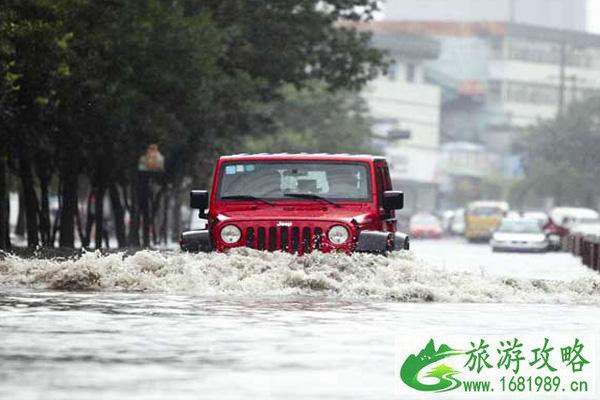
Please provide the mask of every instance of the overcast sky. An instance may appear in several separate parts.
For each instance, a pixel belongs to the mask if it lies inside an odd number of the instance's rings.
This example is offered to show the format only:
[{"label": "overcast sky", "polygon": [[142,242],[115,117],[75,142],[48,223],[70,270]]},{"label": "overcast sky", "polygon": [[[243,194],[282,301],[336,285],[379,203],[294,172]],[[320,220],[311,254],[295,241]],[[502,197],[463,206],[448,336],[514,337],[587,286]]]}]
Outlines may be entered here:
[{"label": "overcast sky", "polygon": [[589,30],[596,33],[600,33],[600,0],[588,0],[588,22]]}]

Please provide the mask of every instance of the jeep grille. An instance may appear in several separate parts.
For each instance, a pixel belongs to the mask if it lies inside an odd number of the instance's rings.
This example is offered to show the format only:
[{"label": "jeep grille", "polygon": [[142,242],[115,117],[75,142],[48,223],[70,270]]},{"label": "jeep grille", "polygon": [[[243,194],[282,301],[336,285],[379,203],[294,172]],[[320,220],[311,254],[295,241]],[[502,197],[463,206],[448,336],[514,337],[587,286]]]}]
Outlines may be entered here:
[{"label": "jeep grille", "polygon": [[314,228],[300,225],[301,226],[253,226],[245,228],[245,246],[259,250],[277,251],[278,250],[286,252],[302,254],[311,252],[320,249],[322,243],[323,229],[318,227]]}]

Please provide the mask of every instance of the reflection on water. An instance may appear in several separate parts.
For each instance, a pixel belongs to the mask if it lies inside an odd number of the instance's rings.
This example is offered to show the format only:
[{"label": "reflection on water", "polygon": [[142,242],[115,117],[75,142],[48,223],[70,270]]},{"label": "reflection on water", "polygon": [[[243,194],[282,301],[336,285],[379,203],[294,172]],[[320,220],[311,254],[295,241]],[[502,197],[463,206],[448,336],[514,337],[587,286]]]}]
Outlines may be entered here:
[{"label": "reflection on water", "polygon": [[[348,398],[375,399],[394,398],[397,373],[394,368],[395,335],[411,332],[425,337],[429,334],[503,334],[512,335],[560,329],[570,333],[580,331],[600,333],[596,307],[565,305],[440,304],[387,303],[368,300],[359,301],[320,297],[275,296],[267,297],[220,296],[206,297],[153,293],[65,292],[5,289],[0,297],[0,359],[3,367],[0,372],[0,398],[177,398],[221,398],[225,399],[270,398],[302,399],[307,398]],[[435,399],[453,398],[435,395]]]}]

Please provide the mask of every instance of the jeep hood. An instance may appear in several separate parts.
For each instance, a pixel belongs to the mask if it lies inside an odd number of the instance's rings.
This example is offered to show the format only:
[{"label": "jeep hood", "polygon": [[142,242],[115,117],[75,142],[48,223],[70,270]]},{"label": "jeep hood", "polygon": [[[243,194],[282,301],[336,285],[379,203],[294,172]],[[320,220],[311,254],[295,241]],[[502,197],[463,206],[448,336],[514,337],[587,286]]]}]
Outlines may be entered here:
[{"label": "jeep hood", "polygon": [[364,209],[360,207],[342,207],[338,208],[332,207],[322,207],[309,209],[296,207],[273,207],[271,208],[237,210],[231,210],[225,211],[217,215],[217,219],[221,222],[230,221],[245,221],[325,221],[329,222],[336,221],[350,223],[353,219],[360,224],[362,224],[369,221],[372,215]]}]

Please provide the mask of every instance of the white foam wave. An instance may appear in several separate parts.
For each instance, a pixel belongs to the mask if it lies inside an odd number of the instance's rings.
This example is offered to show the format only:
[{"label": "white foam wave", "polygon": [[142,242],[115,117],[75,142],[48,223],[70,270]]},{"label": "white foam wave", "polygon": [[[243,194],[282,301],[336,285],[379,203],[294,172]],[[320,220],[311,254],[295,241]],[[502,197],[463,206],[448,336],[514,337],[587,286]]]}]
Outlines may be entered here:
[{"label": "white foam wave", "polygon": [[211,254],[165,253],[154,251],[141,251],[127,257],[122,253],[106,255],[98,253],[86,253],[78,259],[47,260],[9,256],[0,261],[0,285],[63,290],[114,290],[182,293],[200,295],[319,295],[349,298],[370,298],[404,302],[484,302],[600,304],[600,278],[584,278],[567,281],[556,281],[493,277],[480,274],[446,271],[416,260],[410,252],[401,252],[388,257],[359,254],[350,255],[317,253],[299,257],[283,253],[260,252],[248,249],[239,249],[227,254]]}]

